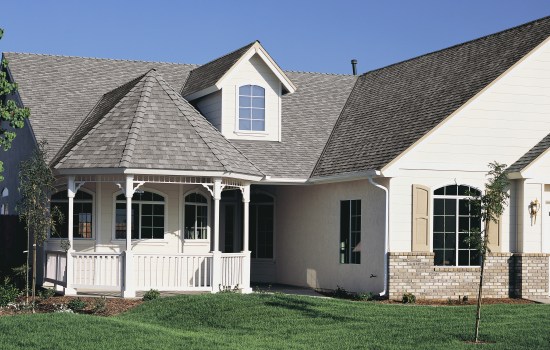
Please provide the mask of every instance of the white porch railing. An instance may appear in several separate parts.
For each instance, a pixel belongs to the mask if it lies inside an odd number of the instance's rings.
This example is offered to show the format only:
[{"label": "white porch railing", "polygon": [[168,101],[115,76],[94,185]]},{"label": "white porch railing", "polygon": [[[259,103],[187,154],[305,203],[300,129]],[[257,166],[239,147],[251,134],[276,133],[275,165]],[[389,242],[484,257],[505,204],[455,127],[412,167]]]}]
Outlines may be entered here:
[{"label": "white porch railing", "polygon": [[67,253],[63,251],[45,251],[46,259],[46,264],[45,268],[44,281],[52,283],[55,285],[66,286],[66,273]]},{"label": "white porch railing", "polygon": [[147,290],[151,288],[161,290],[202,291],[210,291],[212,288],[212,278],[213,258],[212,254],[191,255],[189,254],[174,254],[170,255],[158,254],[134,254],[134,278],[136,290]]},{"label": "white porch railing", "polygon": [[73,253],[73,278],[71,287],[75,288],[96,289],[121,289],[123,274],[122,270],[123,266],[121,254],[117,253]]},{"label": "white porch railing", "polygon": [[227,253],[221,255],[221,283],[223,288],[228,288],[243,287],[243,274],[244,262],[245,254],[241,253]]},{"label": "white porch railing", "polygon": [[[246,253],[218,253],[194,254],[132,254],[133,272],[133,290],[144,290],[155,289],[167,291],[208,291],[217,292],[229,288],[248,288],[249,265]],[[124,290],[124,253],[92,253],[72,252],[72,278],[69,288],[113,290]],[[46,251],[45,281],[66,287],[67,259],[67,253],[62,251]]]}]

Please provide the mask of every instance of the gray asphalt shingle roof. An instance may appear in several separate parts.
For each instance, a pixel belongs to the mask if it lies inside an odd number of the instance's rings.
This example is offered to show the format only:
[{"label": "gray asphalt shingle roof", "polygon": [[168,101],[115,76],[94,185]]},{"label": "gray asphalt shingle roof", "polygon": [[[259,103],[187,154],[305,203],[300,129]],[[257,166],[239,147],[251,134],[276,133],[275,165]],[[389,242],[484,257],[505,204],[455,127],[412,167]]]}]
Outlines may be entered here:
[{"label": "gray asphalt shingle roof", "polygon": [[104,59],[15,53],[3,53],[9,62],[10,73],[18,84],[18,91],[24,105],[31,109],[31,126],[37,140],[47,140],[49,149],[49,161],[55,155],[80,123],[104,94],[153,68],[157,69],[171,86],[178,90],[181,88],[189,72],[198,65]]},{"label": "gray asphalt shingle roof", "polygon": [[507,171],[512,172],[520,172],[534,161],[543,153],[550,147],[550,133],[545,137],[525,154],[521,157],[508,168]]},{"label": "gray asphalt shingle roof", "polygon": [[79,127],[57,157],[61,159],[54,167],[58,169],[77,168],[127,168],[168,169],[241,173],[253,175],[262,175],[260,171],[249,161],[177,92],[167,84],[154,69],[105,95]]},{"label": "gray asphalt shingle roof", "polygon": [[324,176],[369,170],[380,170],[509,68],[547,38],[550,34],[550,16],[542,19],[514,28],[363,74],[358,80],[341,115],[338,120],[312,176]]},{"label": "gray asphalt shingle roof", "polygon": [[256,42],[255,41],[234,51],[207,63],[191,71],[181,91],[182,96],[187,96],[216,84],[219,80]]}]

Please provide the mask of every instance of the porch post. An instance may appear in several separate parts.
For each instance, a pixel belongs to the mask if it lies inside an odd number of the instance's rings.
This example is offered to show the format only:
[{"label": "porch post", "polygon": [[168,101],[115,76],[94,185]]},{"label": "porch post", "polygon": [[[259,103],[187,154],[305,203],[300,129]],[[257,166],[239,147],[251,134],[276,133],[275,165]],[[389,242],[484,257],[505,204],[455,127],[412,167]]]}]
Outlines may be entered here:
[{"label": "porch post", "polygon": [[243,222],[243,252],[244,256],[243,260],[242,273],[242,293],[251,293],[252,291],[250,284],[251,255],[251,253],[249,250],[249,214],[250,192],[250,184],[248,184],[243,187],[242,192],[243,209],[244,215]]},{"label": "porch post", "polygon": [[213,244],[213,248],[212,252],[213,256],[212,269],[212,293],[216,293],[220,291],[220,287],[222,282],[221,275],[222,264],[221,253],[219,249],[219,224],[220,204],[222,188],[221,179],[214,179],[213,191],[214,205],[214,221]]},{"label": "porch post", "polygon": [[135,291],[133,275],[133,254],[131,249],[132,229],[132,199],[134,191],[133,184],[133,175],[127,175],[125,185],[126,207],[126,248],[124,252],[125,257],[124,264],[124,277],[123,297],[127,298],[130,297],[135,297]]},{"label": "porch post", "polygon": [[75,180],[74,176],[69,176],[68,179],[67,189],[68,203],[68,215],[67,219],[68,225],[68,234],[69,248],[67,252],[66,261],[66,276],[65,280],[66,284],[64,294],[67,295],[76,295],[76,290],[72,287],[73,281],[73,258],[72,254],[74,251],[74,242],[73,238],[74,234],[73,232],[74,228],[74,219],[73,215],[74,211],[74,198],[76,193]]}]

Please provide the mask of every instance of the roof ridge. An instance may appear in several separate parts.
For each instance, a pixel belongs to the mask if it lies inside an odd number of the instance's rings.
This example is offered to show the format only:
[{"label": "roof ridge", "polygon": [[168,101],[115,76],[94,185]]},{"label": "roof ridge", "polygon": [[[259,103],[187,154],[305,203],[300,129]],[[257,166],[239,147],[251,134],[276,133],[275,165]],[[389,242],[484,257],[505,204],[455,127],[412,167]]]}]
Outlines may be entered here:
[{"label": "roof ridge", "polygon": [[[156,78],[162,88],[167,94],[170,98],[175,104],[178,109],[191,125],[193,126],[191,122],[190,118],[195,119],[191,116],[187,115],[180,107],[179,103],[182,102],[177,99],[173,99],[179,96],[182,100],[186,101],[188,106],[198,114],[202,116],[202,115],[193,105],[188,102],[170,85],[163,79],[162,75],[158,74]],[[230,172],[233,171],[232,167],[225,161],[217,155],[222,153],[209,142],[204,138],[201,132],[199,132],[199,128],[194,128],[201,139],[212,152],[216,158],[225,169]],[[221,134],[219,135],[224,138],[230,146],[234,149],[240,154],[261,174],[263,173],[256,165],[240,152],[241,151]],[[207,119],[203,117],[203,121],[210,125],[213,129],[217,130]],[[170,89],[172,91],[167,91],[166,88]]]},{"label": "roof ridge", "polygon": [[238,51],[250,46],[250,47],[257,42],[260,43],[260,41],[258,40],[254,40],[254,41],[249,43],[234,50],[219,57],[213,59],[203,64],[199,65],[200,66],[196,68],[198,68],[202,66],[204,66],[218,60],[230,55]]},{"label": "roof ridge", "polygon": [[371,70],[359,75],[360,78],[367,75],[373,73],[405,63],[438,53],[464,46],[474,42],[485,40],[501,34],[515,30],[522,27],[526,27],[534,24],[541,21],[550,19],[550,16],[546,16],[541,18],[528,22],[509,28],[493,33],[487,35],[462,42],[457,44],[433,51],[422,54],[417,56],[393,63],[389,65]]},{"label": "roof ridge", "polygon": [[127,62],[150,63],[155,63],[177,65],[194,66],[195,69],[201,66],[200,64],[186,63],[182,63],[162,61],[151,61],[141,60],[123,59],[109,58],[93,57],[73,55],[50,54],[36,53],[19,52],[11,51],[5,51],[1,54],[14,54],[34,56],[56,57],[71,58],[76,58],[90,60],[112,61],[121,62]]},{"label": "roof ridge", "polygon": [[[75,129],[54,157],[50,163],[54,168],[57,164],[61,163],[72,154],[75,149],[80,145],[83,140],[87,139],[88,135],[95,130],[98,126],[102,124],[106,115],[120,103],[126,96],[130,92],[135,88],[138,83],[145,75],[146,73],[140,75],[133,79],[109,91],[102,95]],[[129,91],[120,98],[118,100],[104,115],[100,116],[97,122],[89,129],[87,133],[80,138],[71,148],[67,150],[65,149],[77,135],[82,126],[86,124],[93,115],[94,112],[107,96],[108,95],[128,85],[133,85]]]},{"label": "roof ridge", "polygon": [[358,77],[356,75],[343,73],[339,73],[323,72],[313,72],[309,71],[289,70],[283,70],[283,72],[288,73],[296,73],[311,74],[322,75],[337,76],[356,77]]},{"label": "roof ridge", "polygon": [[136,141],[139,136],[140,131],[146,109],[150,98],[153,85],[152,79],[156,76],[156,69],[151,69],[145,74],[144,79],[145,77],[144,83],[136,109],[135,115],[133,119],[129,130],[125,148],[121,157],[120,166],[124,167],[128,167],[132,159],[135,148]]}]

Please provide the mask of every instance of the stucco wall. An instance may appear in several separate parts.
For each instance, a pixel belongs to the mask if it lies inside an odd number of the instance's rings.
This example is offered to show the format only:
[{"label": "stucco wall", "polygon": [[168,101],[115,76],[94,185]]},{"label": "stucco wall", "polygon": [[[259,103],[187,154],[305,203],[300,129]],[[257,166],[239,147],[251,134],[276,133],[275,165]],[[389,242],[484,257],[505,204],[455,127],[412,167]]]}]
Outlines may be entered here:
[{"label": "stucco wall", "polygon": [[[339,286],[351,291],[380,292],[384,289],[384,199],[384,191],[374,187],[365,180],[330,184],[299,186],[281,186],[276,189],[275,261],[277,270],[277,282],[314,288],[335,289]],[[340,229],[340,200],[361,199],[361,264],[340,264],[339,259]]]}]

